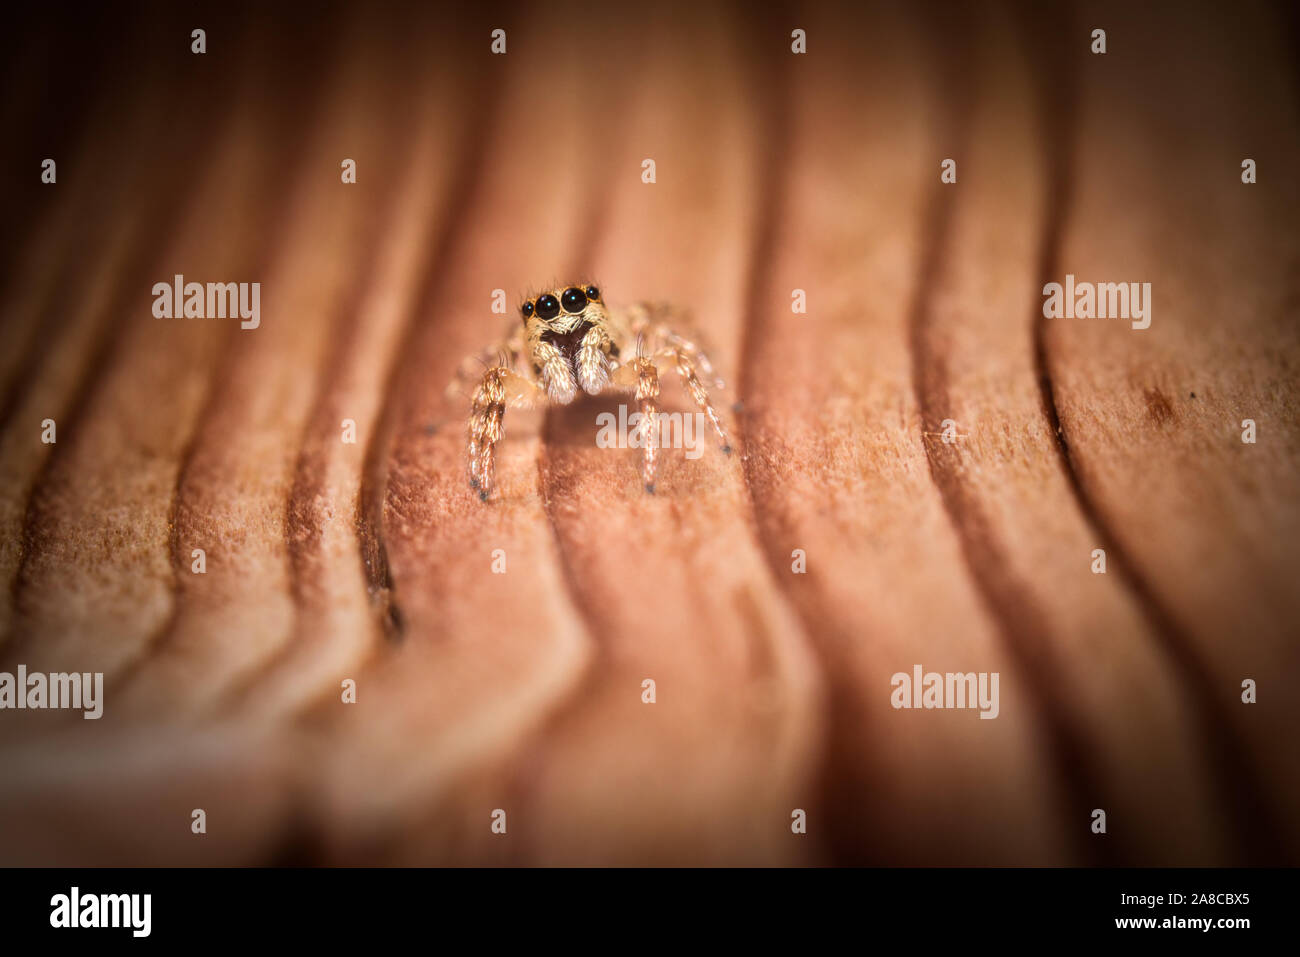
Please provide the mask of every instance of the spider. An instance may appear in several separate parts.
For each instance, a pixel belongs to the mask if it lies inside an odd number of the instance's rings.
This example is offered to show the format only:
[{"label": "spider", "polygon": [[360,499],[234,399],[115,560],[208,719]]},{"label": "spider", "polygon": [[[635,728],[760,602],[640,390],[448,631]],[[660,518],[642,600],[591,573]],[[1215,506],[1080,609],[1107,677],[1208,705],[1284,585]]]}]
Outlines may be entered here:
[{"label": "spider", "polygon": [[[732,449],[701,377],[717,390],[725,386],[702,351],[668,324],[681,312],[664,304],[641,303],[617,310],[607,307],[600,289],[589,283],[552,288],[525,299],[520,306],[521,323],[494,351],[498,361],[483,372],[472,394],[468,431],[469,482],[485,502],[494,490],[495,447],[503,435],[505,409],[570,404],[582,391],[592,396],[608,391],[633,392],[641,413],[637,428],[643,453],[642,478],[646,493],[654,494],[659,434],[656,417],[660,374],[672,366],[698,408],[705,413],[726,455]],[[463,384],[474,372],[463,365],[457,377]]]}]

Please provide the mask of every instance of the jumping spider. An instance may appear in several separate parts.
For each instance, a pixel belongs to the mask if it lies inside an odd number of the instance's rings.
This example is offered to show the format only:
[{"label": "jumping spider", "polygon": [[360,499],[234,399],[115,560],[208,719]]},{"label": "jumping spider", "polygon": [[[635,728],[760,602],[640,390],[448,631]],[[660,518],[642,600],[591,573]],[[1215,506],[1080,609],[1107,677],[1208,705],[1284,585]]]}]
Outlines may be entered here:
[{"label": "jumping spider", "polygon": [[[643,303],[619,310],[607,308],[599,287],[587,284],[553,288],[525,299],[520,308],[522,324],[494,350],[498,361],[483,372],[473,393],[468,428],[469,481],[485,502],[493,491],[495,448],[503,435],[503,417],[507,407],[529,408],[547,404],[569,405],[581,391],[593,396],[610,390],[634,392],[641,414],[637,427],[643,452],[642,476],[646,492],[654,493],[658,439],[656,400],[660,394],[659,375],[673,367],[698,408],[706,414],[726,454],[732,449],[700,376],[714,388],[724,387],[703,351],[668,325],[680,312],[666,305]],[[474,370],[462,367],[458,378],[464,383]]]}]

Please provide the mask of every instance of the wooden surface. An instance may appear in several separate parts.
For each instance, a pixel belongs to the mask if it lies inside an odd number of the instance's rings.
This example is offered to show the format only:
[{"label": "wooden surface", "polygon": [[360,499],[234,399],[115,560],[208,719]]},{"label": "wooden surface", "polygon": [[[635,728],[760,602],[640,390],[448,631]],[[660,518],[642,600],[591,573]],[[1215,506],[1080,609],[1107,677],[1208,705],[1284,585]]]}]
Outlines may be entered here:
[{"label": "wooden surface", "polygon": [[[104,671],[105,714],[0,711],[0,863],[760,863],[1235,863],[1300,860],[1300,425],[1300,223],[1297,20],[1285,7],[1110,4],[927,10],[909,4],[794,7],[776,14],[702,3],[615,12],[601,7],[333,10],[308,18],[144,8],[136,19],[41,14],[6,39],[6,252],[0,298],[0,671]],[[456,366],[515,320],[491,314],[491,296],[570,277],[597,277],[613,304],[656,298],[692,308],[728,389],[720,397],[738,454],[664,452],[657,495],[642,492],[633,451],[597,448],[594,419],[616,396],[507,418],[496,501],[480,503],[464,479],[464,401],[444,396]],[[925,669],[1000,673],[1000,717],[891,708],[890,675]],[[1152,327],[1138,332],[1121,320],[1043,319],[1043,283],[1078,279],[1152,283]],[[152,317],[150,287],[179,273],[195,281],[261,281],[262,323]],[[207,27],[208,53],[188,52],[192,27]],[[58,184],[38,183],[44,157],[58,158]],[[507,29],[507,55],[488,53],[492,28]],[[1107,29],[1108,53],[1088,52],[1093,27]],[[790,53],[792,28],[807,30],[808,54]],[[191,809],[207,811],[208,833],[190,834]],[[342,158],[357,160],[357,184],[339,182]],[[1240,183],[1244,157],[1257,160],[1259,183]],[[1092,809],[1107,810],[1107,835],[1090,833]],[[808,834],[791,834],[792,809],[808,812]],[[791,314],[791,290],[807,291],[807,315]],[[206,550],[207,574],[191,574],[191,549]],[[1243,679],[1258,681],[1258,704],[1241,703]],[[44,418],[57,420],[57,444],[39,441]],[[495,808],[507,810],[507,835],[489,831]],[[947,157],[958,160],[958,183],[939,182]],[[1092,574],[1092,549],[1106,549],[1107,574]],[[342,679],[357,681],[357,703],[340,702]]]}]

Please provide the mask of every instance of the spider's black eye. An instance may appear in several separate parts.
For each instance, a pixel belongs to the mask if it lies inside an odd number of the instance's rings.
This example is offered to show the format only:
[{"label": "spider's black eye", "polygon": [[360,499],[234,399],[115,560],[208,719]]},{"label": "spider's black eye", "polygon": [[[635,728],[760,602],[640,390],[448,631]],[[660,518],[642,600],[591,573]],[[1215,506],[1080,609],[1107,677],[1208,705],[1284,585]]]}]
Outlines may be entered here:
[{"label": "spider's black eye", "polygon": [[524,318],[530,318],[534,312],[534,305],[532,301],[527,301],[521,306],[521,311]]},{"label": "spider's black eye", "polygon": [[566,312],[573,313],[580,313],[585,307],[587,303],[587,298],[583,291],[576,287],[570,287],[563,292],[561,301]]},{"label": "spider's black eye", "polygon": [[587,286],[585,291],[586,297],[590,300],[599,300],[600,296],[600,292],[598,288],[593,285]]},{"label": "spider's black eye", "polygon": [[558,315],[560,308],[560,303],[552,294],[546,294],[539,297],[536,302],[536,312],[539,317],[545,319],[550,319]]}]

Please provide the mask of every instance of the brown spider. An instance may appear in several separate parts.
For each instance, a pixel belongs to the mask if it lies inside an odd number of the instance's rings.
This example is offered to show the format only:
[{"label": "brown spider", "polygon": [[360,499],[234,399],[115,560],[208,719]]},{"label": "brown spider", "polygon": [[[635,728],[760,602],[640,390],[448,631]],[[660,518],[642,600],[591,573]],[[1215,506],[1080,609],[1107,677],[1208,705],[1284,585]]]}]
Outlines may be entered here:
[{"label": "brown spider", "polygon": [[[659,375],[672,364],[698,408],[706,414],[726,454],[731,451],[723,426],[700,377],[701,373],[715,389],[724,387],[702,350],[669,326],[668,320],[681,314],[670,306],[642,303],[618,311],[607,307],[598,286],[588,284],[554,288],[527,298],[520,307],[522,325],[494,350],[498,362],[485,370],[473,392],[468,428],[469,481],[485,502],[493,491],[495,448],[503,435],[503,416],[508,407],[529,408],[552,403],[567,406],[581,391],[593,396],[610,390],[634,392],[641,414],[637,427],[643,454],[642,476],[646,492],[654,493],[658,439],[656,400],[660,394]],[[459,377],[463,383],[474,371],[462,366]]]}]

